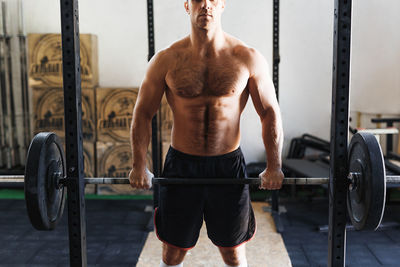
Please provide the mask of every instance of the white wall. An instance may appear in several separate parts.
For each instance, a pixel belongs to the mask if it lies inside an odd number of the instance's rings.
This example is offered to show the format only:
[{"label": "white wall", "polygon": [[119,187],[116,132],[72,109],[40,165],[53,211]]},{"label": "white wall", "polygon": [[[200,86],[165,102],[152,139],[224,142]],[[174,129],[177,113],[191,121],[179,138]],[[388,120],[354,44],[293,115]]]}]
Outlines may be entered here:
[{"label": "white wall", "polygon": [[[306,132],[328,139],[330,130],[330,122],[332,75],[333,0],[281,0],[281,44],[280,100],[283,117],[286,144],[294,137]],[[352,72],[351,76],[352,92],[351,104],[353,111],[400,114],[398,102],[400,98],[400,34],[397,28],[400,23],[400,17],[397,13],[400,8],[400,0],[354,0],[353,9]],[[80,33],[92,33],[98,35],[99,44],[100,86],[138,86],[144,74],[147,60],[147,24],[145,0],[80,0]],[[223,20],[224,30],[258,49],[272,65],[272,0],[228,0]],[[159,50],[189,33],[189,21],[183,7],[183,0],[154,0],[156,49]],[[59,1],[49,0],[24,0],[24,8],[26,33],[60,32]],[[264,159],[264,153],[260,123],[250,99],[242,118],[242,147],[248,162]]]},{"label": "white wall", "polygon": [[360,1],[354,1],[354,12],[353,27],[358,30],[353,31],[352,52],[352,71],[352,110],[368,113],[377,113],[400,114],[400,32],[399,28],[400,22],[400,1],[396,0],[387,0],[383,1],[377,0]]},{"label": "white wall", "polygon": [[283,0],[281,6],[281,41],[280,98],[285,132],[286,142],[306,132],[327,139],[330,135],[330,124],[332,77],[333,39],[333,1],[309,0],[305,1],[291,0]]}]

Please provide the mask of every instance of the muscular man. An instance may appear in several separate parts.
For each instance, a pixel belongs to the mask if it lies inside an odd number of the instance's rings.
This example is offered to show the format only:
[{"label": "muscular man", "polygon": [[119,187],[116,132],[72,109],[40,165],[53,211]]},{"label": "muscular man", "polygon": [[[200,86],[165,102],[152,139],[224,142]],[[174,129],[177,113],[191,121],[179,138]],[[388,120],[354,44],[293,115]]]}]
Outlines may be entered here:
[{"label": "muscular man", "polygon": [[[203,178],[233,178],[242,179],[246,177],[245,162],[239,146],[240,142],[240,116],[250,95],[262,124],[262,134],[267,156],[267,168],[260,175],[262,189],[280,189],[283,178],[281,167],[281,153],[283,137],[280,112],[267,62],[259,52],[224,32],[221,27],[221,16],[225,7],[225,0],[188,0],[183,4],[191,20],[191,34],[159,52],[150,62],[139,92],[133,115],[131,130],[131,138],[134,162],[130,177],[131,186],[135,188],[150,188],[149,175],[146,171],[146,154],[151,134],[151,120],[158,109],[164,92],[173,114],[172,142],[165,161],[162,177]],[[181,266],[186,252],[196,244],[203,219],[206,223],[208,236],[214,244],[218,246],[226,266],[247,266],[244,244],[252,238],[256,228],[247,185],[189,186],[179,185],[161,186],[159,194],[159,203],[155,213],[155,224],[157,236],[163,243],[163,257],[160,266]]]}]

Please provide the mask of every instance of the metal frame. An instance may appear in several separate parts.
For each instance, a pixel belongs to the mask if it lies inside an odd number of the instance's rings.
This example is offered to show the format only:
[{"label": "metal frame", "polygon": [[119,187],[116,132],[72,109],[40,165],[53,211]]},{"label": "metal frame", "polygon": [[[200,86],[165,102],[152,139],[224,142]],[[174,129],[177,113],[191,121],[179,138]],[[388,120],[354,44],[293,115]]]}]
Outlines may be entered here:
[{"label": "metal frame", "polygon": [[279,99],[279,70],[280,56],[279,43],[280,35],[279,37],[280,27],[280,21],[279,17],[280,13],[280,0],[273,0],[273,82],[275,89],[277,98]]},{"label": "metal frame", "polygon": [[[334,21],[334,36],[333,69],[332,104],[331,123],[331,157],[329,192],[329,235],[328,266],[345,266],[346,224],[346,219],[347,189],[346,178],[348,171],[347,160],[349,108],[349,89],[350,67],[351,29],[351,20],[352,0],[335,0]],[[279,65],[280,61],[279,46],[279,0],[273,0],[273,81],[278,98],[279,96]],[[278,197],[276,192],[273,192],[272,199],[272,210],[273,214],[278,214],[274,219],[278,225],[280,224],[278,206]]]},{"label": "metal frame", "polygon": [[345,266],[346,236],[346,221],[347,189],[346,178],[348,171],[347,155],[349,123],[349,91],[350,69],[351,29],[352,0],[335,0],[334,8],[333,65],[332,104],[331,123],[330,173],[329,194],[329,213],[328,256],[328,266]]},{"label": "metal frame", "polygon": [[[280,59],[279,46],[279,42],[280,36],[279,35],[280,27],[279,29],[280,21],[279,17],[280,13],[280,0],[273,0],[273,59],[273,71],[272,76],[276,94],[276,96],[279,103],[279,67]],[[275,222],[276,228],[278,233],[282,233],[284,230],[283,224],[280,219],[279,208],[279,190],[273,190],[271,197],[271,213]]]},{"label": "metal frame", "polygon": [[68,185],[68,211],[70,262],[70,266],[87,266],[86,227],[84,188],[84,177],[82,133],[82,112],[81,89],[80,56],[79,18],[78,5],[78,0],[60,0],[61,16],[62,52],[63,74],[64,103],[66,155],[66,162]]},{"label": "metal frame", "polygon": [[[161,109],[159,109],[157,113],[152,120],[152,154],[153,168],[153,172],[156,177],[160,176],[161,172],[162,151],[161,136]],[[155,47],[154,24],[154,19],[153,0],[147,0],[147,8],[148,30],[148,61],[151,60],[155,53]]]},{"label": "metal frame", "polygon": [[[65,113],[66,159],[68,182],[68,210],[70,253],[70,266],[87,266],[85,207],[84,193],[83,154],[81,116],[82,111],[81,96],[80,52],[78,0],[60,0],[62,36],[64,101]],[[351,0],[335,0],[333,80],[332,97],[331,140],[331,166],[329,188],[329,243],[328,266],[345,266],[345,254],[346,234],[345,230],[346,218],[346,176],[348,171],[347,160],[348,130],[349,102],[350,45],[351,29]],[[274,83],[278,96],[279,78],[279,0],[274,0]],[[161,152],[160,140],[158,131],[159,121],[156,116],[152,121],[153,131],[152,137],[153,163],[153,171],[159,177]],[[153,0],[147,0],[149,47],[149,61],[154,54]]]},{"label": "metal frame", "polygon": [[[82,124],[81,80],[80,65],[80,50],[79,23],[78,0],[60,0],[61,16],[62,53],[63,71],[64,104],[65,110],[66,161],[68,185],[68,211],[69,233],[70,261],[70,266],[87,266],[86,226],[85,215],[84,180]],[[161,152],[160,121],[157,115],[152,119],[152,141],[153,163],[153,171],[158,177],[161,171]],[[153,0],[147,0],[148,30],[149,51],[148,60],[152,58],[155,53],[154,37]]]},{"label": "metal frame", "polygon": [[21,102],[23,107],[23,111],[22,118],[23,118],[24,144],[23,151],[25,155],[28,150],[30,144],[32,132],[30,122],[30,112],[29,91],[28,86],[27,53],[26,38],[24,30],[23,9],[22,1],[18,1],[17,6],[18,4],[18,9],[20,13],[19,16],[20,20],[18,24],[19,28],[18,29],[18,34],[20,57],[20,67],[21,75],[20,73],[21,91]]},{"label": "metal frame", "polygon": [[1,116],[2,114],[1,123],[2,121],[1,131],[5,134],[2,143],[5,149],[5,155],[3,155],[3,160],[7,169],[10,169],[21,166],[19,146],[16,132],[20,130],[16,126],[14,94],[12,71],[11,44],[11,37],[8,33],[7,7],[6,2],[2,1],[0,6],[1,10],[0,49],[0,85],[1,97],[0,95],[2,109]]}]

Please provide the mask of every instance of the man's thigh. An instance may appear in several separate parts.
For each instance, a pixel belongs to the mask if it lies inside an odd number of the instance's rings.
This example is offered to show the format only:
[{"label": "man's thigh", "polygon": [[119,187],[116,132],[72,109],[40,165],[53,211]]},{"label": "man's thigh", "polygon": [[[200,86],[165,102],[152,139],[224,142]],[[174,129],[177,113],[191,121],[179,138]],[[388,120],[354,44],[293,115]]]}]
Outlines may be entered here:
[{"label": "man's thigh", "polygon": [[250,240],[254,235],[256,228],[256,224],[253,210],[251,204],[249,190],[247,185],[230,185],[228,186],[210,186],[207,190],[207,198],[204,209],[204,217],[207,227],[207,233],[212,242],[219,247],[226,248],[232,248],[240,245]]},{"label": "man's thigh", "polygon": [[156,232],[159,238],[165,243],[183,249],[189,249],[196,244],[203,221],[203,213],[204,193],[201,187],[193,186],[169,185],[171,186],[160,186],[160,200],[158,208],[156,209],[155,220]]}]

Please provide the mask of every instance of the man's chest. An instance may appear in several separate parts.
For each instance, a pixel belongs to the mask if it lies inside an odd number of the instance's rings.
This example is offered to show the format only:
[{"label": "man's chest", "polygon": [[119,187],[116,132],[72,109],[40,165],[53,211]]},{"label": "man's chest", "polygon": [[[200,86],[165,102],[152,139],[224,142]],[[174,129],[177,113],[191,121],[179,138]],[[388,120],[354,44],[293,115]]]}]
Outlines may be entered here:
[{"label": "man's chest", "polygon": [[230,59],[226,59],[222,60],[213,60],[205,61],[193,60],[177,61],[175,65],[168,72],[166,80],[169,88],[174,94],[187,98],[192,98],[200,96],[226,96],[240,94],[246,86],[249,75],[247,69],[238,60]]}]

